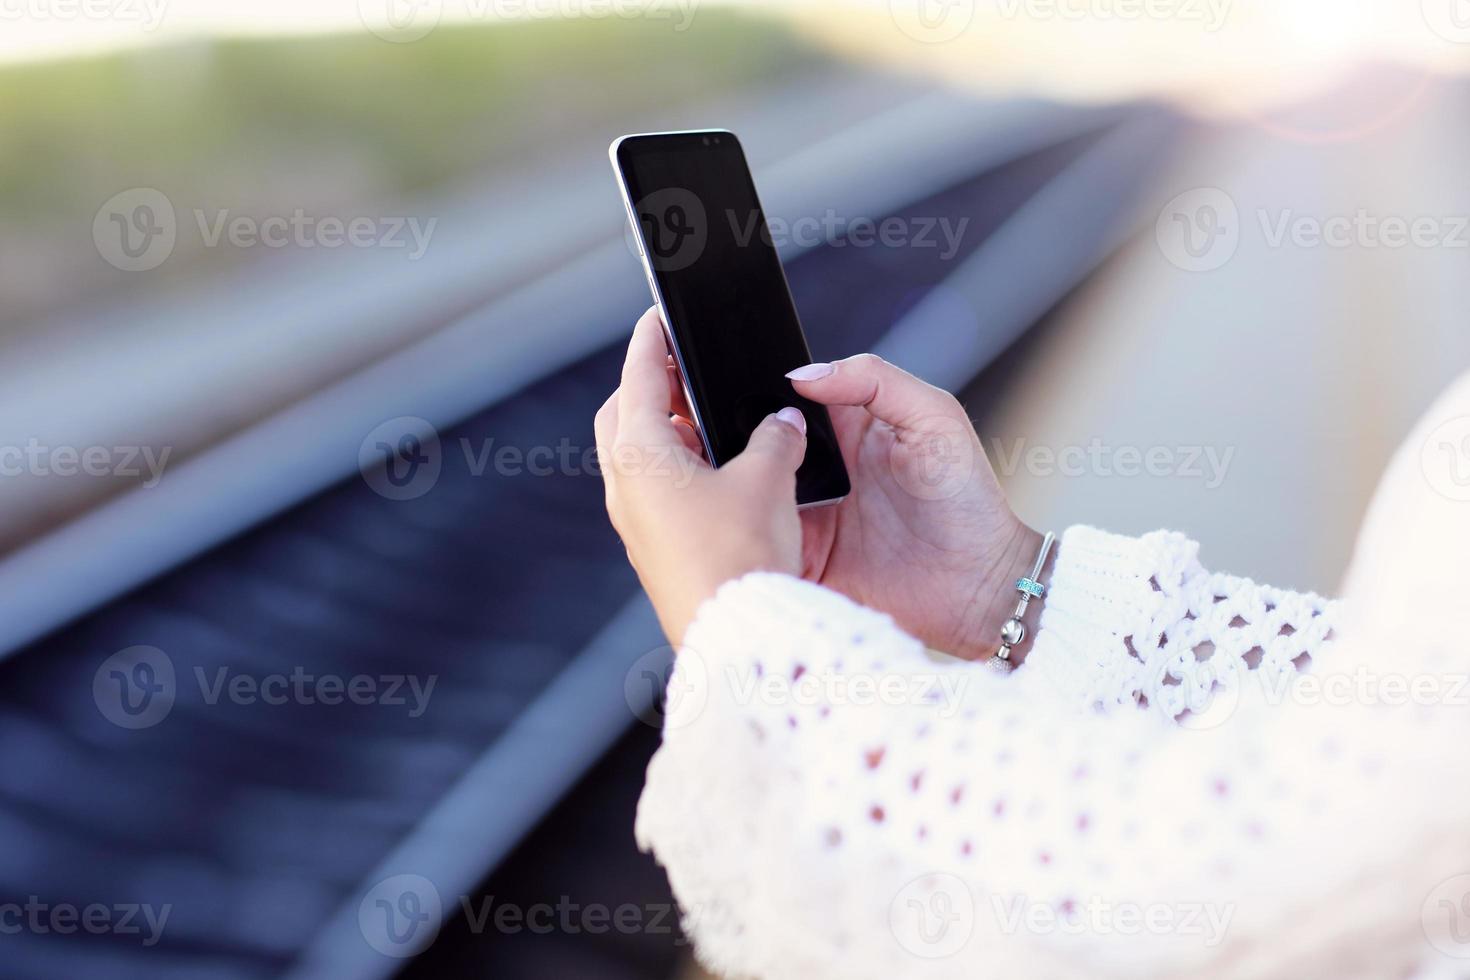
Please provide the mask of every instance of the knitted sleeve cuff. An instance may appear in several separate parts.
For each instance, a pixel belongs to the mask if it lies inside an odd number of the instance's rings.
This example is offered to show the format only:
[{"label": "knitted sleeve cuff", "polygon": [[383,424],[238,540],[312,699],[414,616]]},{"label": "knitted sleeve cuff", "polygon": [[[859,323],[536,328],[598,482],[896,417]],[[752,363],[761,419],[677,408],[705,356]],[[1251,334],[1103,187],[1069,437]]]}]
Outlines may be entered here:
[{"label": "knitted sleeve cuff", "polygon": [[1169,600],[1165,587],[1186,577],[1197,565],[1198,544],[1177,532],[1159,531],[1139,537],[1114,534],[1084,525],[1073,525],[1063,533],[1051,582],[1044,600],[1037,639],[1017,679],[1025,683],[1044,683],[1059,696],[1081,707],[1135,705],[1134,684],[1140,660],[1133,645],[1148,634]]}]

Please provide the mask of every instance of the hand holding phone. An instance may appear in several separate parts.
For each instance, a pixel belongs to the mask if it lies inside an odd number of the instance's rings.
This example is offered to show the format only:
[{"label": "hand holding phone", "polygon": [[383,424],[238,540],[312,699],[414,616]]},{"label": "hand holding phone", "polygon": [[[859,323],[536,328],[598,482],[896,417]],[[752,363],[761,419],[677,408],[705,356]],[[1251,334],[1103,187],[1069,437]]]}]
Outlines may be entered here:
[{"label": "hand holding phone", "polygon": [[742,453],[717,471],[685,442],[671,416],[674,398],[667,378],[665,341],[659,312],[652,308],[640,319],[632,334],[620,386],[596,414],[595,427],[609,514],[671,643],[679,644],[698,607],[725,582],[754,571],[802,574],[802,525],[795,502],[796,473],[808,447],[801,418],[769,416],[756,427]]},{"label": "hand holding phone", "polygon": [[[1041,539],[1008,506],[964,408],[953,396],[870,354],[813,366],[740,146],[729,132],[709,131],[623,138],[610,151],[687,401],[709,462],[734,472],[700,471],[694,493],[672,494],[669,481],[610,475],[609,509],[670,637],[677,642],[696,605],[724,580],[754,568],[801,574],[893,616],[901,626],[933,648],[970,658],[986,657],[998,646],[999,628],[1014,605],[1014,580],[1028,571]],[[796,477],[796,500],[807,506],[840,502],[798,514],[780,472],[737,463],[761,420],[788,404],[800,408],[807,423],[806,453]],[[628,362],[665,354],[635,334]],[[668,433],[678,433],[667,417],[673,398],[664,369],[662,399]],[[615,425],[614,412],[599,412],[599,446]],[[779,447],[783,430],[766,431]],[[659,328],[656,319],[639,326],[646,332]]]}]

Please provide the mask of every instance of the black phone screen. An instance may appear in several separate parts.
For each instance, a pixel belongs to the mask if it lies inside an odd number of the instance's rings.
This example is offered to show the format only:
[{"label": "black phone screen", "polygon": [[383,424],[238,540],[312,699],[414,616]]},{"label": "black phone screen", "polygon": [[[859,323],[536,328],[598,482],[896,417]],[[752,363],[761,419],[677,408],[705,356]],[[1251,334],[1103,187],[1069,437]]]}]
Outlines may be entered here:
[{"label": "black phone screen", "polygon": [[850,484],[827,409],[797,395],[784,373],[810,362],[811,355],[740,144],[730,132],[711,132],[630,137],[618,145],[617,160],[639,223],[637,233],[655,276],[690,394],[716,467],[742,452],[752,431],[766,416],[788,405],[801,409],[808,423],[808,450],[797,475],[797,500],[805,504],[846,497]]}]

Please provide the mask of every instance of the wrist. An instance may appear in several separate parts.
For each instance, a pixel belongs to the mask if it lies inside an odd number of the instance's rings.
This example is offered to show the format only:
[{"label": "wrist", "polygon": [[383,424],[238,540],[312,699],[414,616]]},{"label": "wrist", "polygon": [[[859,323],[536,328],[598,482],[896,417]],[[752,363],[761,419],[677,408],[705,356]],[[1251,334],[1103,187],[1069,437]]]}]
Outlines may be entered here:
[{"label": "wrist", "polygon": [[[788,561],[774,551],[747,546],[743,543],[726,549],[713,549],[722,557],[717,561],[681,562],[662,580],[667,582],[665,602],[655,600],[654,605],[669,640],[676,648],[682,645],[684,635],[703,605],[715,596],[724,585],[756,572],[795,574]],[[654,589],[648,589],[650,596],[654,596]]]},{"label": "wrist", "polygon": [[[993,573],[975,599],[974,606],[976,612],[969,638],[967,657],[971,659],[989,659],[997,654],[1001,645],[1002,627],[1015,615],[1017,603],[1021,596],[1016,586],[1018,579],[1030,576],[1043,543],[1044,535],[1017,520],[1017,526],[996,562],[992,565]],[[1039,629],[1040,609],[1044,597],[1030,602],[1021,620],[1025,628],[1025,638],[1011,647],[1009,661],[1017,666],[1023,662]],[[1053,547],[1036,580],[1049,589],[1058,550]]]}]

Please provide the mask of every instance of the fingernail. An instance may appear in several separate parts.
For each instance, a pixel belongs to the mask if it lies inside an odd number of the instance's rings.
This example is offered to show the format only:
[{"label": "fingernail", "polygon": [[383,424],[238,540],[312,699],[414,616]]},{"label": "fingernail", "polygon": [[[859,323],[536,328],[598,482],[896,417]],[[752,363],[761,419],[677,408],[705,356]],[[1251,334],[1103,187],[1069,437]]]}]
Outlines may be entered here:
[{"label": "fingernail", "polygon": [[795,381],[815,381],[829,376],[836,370],[831,363],[817,362],[794,369],[784,376]]},{"label": "fingernail", "polygon": [[776,413],[776,418],[781,421],[797,429],[803,436],[806,432],[806,422],[801,411],[793,407],[786,407]]}]

